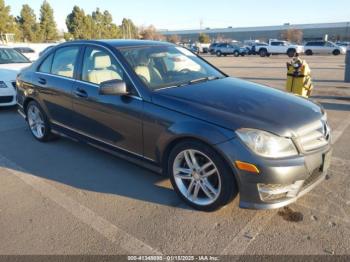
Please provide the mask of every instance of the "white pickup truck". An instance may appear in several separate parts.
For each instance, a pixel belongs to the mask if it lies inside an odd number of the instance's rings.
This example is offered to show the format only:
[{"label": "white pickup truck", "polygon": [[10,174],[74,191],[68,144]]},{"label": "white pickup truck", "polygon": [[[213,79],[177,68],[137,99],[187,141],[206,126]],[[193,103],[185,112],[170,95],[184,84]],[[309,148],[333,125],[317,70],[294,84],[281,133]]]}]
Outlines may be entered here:
[{"label": "white pickup truck", "polygon": [[286,41],[276,40],[270,40],[268,45],[266,46],[261,46],[257,51],[261,57],[264,57],[277,54],[286,54],[290,57],[293,57],[296,53],[300,53],[299,54],[304,52],[304,47],[299,45],[290,44],[290,43]]}]

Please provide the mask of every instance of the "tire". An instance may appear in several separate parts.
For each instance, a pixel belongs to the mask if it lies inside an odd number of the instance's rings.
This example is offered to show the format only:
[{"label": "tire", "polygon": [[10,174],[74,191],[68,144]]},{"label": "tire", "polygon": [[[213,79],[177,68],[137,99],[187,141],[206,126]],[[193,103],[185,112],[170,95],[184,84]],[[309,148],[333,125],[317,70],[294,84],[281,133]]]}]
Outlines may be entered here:
[{"label": "tire", "polygon": [[220,51],[216,51],[216,56],[221,57],[222,56],[222,52]]},{"label": "tire", "polygon": [[[203,211],[209,212],[214,211],[228,204],[237,195],[238,191],[234,175],[228,165],[214,149],[205,144],[195,140],[186,140],[176,145],[171,151],[169,155],[167,168],[173,188],[179,197],[183,199],[185,203],[194,208]],[[192,163],[197,163],[191,169]],[[197,160],[193,161],[193,156]],[[201,166],[204,170],[199,170]],[[180,168],[185,171],[179,171]],[[203,176],[210,175],[207,177]]]},{"label": "tire", "polygon": [[294,49],[289,49],[287,52],[288,57],[292,58],[293,57],[295,56],[296,52],[296,50]]},{"label": "tire", "polygon": [[340,55],[340,51],[337,49],[333,51],[333,55],[337,56]]},{"label": "tire", "polygon": [[40,106],[36,101],[30,101],[26,108],[26,114],[28,126],[31,132],[35,139],[41,142],[46,142],[51,140],[56,137],[51,133],[51,129],[50,124],[47,117],[45,113]]},{"label": "tire", "polygon": [[309,56],[313,55],[313,54],[312,50],[306,50],[305,53],[308,57]]},{"label": "tire", "polygon": [[238,51],[234,51],[233,55],[235,56],[233,57],[239,57],[240,53]]},{"label": "tire", "polygon": [[260,57],[266,57],[268,54],[267,49],[263,48],[265,49],[260,49],[259,52]]}]

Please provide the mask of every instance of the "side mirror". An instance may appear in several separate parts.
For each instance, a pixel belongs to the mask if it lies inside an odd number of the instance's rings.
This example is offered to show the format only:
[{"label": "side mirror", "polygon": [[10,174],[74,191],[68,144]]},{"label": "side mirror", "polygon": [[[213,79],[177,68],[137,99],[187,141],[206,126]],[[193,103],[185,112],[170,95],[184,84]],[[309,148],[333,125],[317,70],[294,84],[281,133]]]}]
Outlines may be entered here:
[{"label": "side mirror", "polygon": [[122,80],[114,79],[116,80],[103,81],[105,82],[100,83],[99,94],[102,95],[115,95],[120,96],[127,95],[128,93],[126,83]]}]

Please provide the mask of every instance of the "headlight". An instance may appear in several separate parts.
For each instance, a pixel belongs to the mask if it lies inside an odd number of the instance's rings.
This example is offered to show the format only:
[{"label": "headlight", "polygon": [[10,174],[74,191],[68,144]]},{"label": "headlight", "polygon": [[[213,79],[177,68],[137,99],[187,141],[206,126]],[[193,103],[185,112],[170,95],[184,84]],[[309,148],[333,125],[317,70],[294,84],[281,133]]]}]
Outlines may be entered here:
[{"label": "headlight", "polygon": [[236,130],[236,132],[242,141],[255,153],[259,155],[264,157],[275,158],[281,158],[285,157],[294,156],[298,154],[298,152],[293,143],[291,139],[277,136],[268,132],[263,131],[254,129],[244,129]]},{"label": "headlight", "polygon": [[6,82],[0,81],[0,88],[8,88],[8,86],[4,83]]}]

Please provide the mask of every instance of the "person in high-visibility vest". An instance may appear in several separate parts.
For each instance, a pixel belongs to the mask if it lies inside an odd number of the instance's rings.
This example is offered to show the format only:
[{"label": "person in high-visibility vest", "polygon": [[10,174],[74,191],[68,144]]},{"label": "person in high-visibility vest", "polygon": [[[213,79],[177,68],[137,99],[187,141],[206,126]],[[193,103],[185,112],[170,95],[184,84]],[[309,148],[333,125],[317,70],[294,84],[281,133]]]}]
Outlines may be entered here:
[{"label": "person in high-visibility vest", "polygon": [[308,98],[311,94],[312,89],[313,91],[313,85],[311,77],[311,70],[309,66],[306,61],[300,58],[298,54],[296,54],[292,61],[287,63],[287,77],[286,90],[297,95],[302,96]]}]

